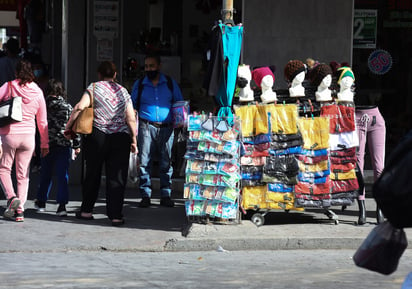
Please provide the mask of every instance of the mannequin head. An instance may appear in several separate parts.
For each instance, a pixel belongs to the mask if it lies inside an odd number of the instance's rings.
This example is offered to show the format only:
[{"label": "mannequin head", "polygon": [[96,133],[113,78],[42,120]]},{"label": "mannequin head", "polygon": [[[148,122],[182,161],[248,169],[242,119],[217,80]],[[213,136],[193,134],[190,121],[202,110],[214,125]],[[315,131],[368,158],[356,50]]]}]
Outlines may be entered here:
[{"label": "mannequin head", "polygon": [[303,82],[305,75],[305,70],[306,70],[305,66],[303,62],[299,60],[290,60],[286,65],[284,69],[284,75],[285,79],[288,83],[292,83],[293,80],[299,75],[298,79],[295,80],[299,81],[302,76],[304,78],[300,81]]},{"label": "mannequin head", "polygon": [[338,100],[345,101],[353,101],[353,93],[351,89],[354,83],[355,79],[353,72],[350,67],[345,66],[337,69],[337,83],[340,87],[340,89],[338,95]]},{"label": "mannequin head", "polygon": [[246,102],[253,101],[254,99],[254,94],[250,87],[250,81],[251,83],[252,76],[249,65],[242,64],[238,66],[238,85],[240,89],[239,96],[239,101],[242,102]]},{"label": "mannequin head", "polygon": [[252,75],[252,77],[258,87],[261,88],[262,93],[261,95],[261,99],[263,103],[268,103],[273,102],[277,100],[276,94],[272,89],[272,88],[274,84],[275,77],[272,71],[269,67],[261,67],[253,70]]},{"label": "mannequin head", "polygon": [[317,87],[317,91],[315,92],[316,100],[316,101],[321,102],[328,102],[333,100],[331,91],[329,88],[332,82],[332,76],[333,75],[329,74],[325,76]]},{"label": "mannequin head", "polygon": [[[311,83],[314,87],[318,87],[322,82],[325,77],[329,75],[331,80],[332,78],[332,70],[330,66],[326,64],[322,63],[313,67],[309,74],[309,79]],[[329,83],[329,85],[328,88],[330,85]]]},{"label": "mannequin head", "polygon": [[264,76],[261,81],[261,87],[262,91],[273,88],[274,82],[274,77],[273,79],[272,75],[268,74],[269,75]]},{"label": "mannequin head", "polygon": [[332,82],[332,76],[333,75],[329,74],[327,75],[323,78],[321,82],[318,86],[318,88],[329,88]]},{"label": "mannequin head", "polygon": [[289,95],[292,97],[301,97],[305,96],[305,90],[303,86],[302,87],[302,82],[304,81],[306,74],[306,67],[304,63],[302,61],[298,60],[290,60],[287,64],[284,69],[284,76],[289,85]]},{"label": "mannequin head", "polygon": [[303,71],[301,72],[300,72],[293,78],[292,82],[292,86],[295,85],[300,84],[304,81],[305,77],[305,72]]},{"label": "mannequin head", "polygon": [[238,71],[237,75],[239,78],[243,78],[247,80],[248,84],[250,84],[250,80],[252,79],[251,71],[250,70],[250,66],[245,64],[242,64],[238,66]]},{"label": "mannequin head", "polygon": [[[265,82],[269,81],[270,83],[270,78],[272,78],[272,87],[274,82],[275,77],[271,69],[270,68],[265,66],[266,67],[261,67],[257,68],[252,71],[252,78],[255,82],[258,87],[261,88],[262,88],[262,81],[266,75],[270,77],[266,77]],[[267,86],[267,84],[266,82],[266,86]]]},{"label": "mannequin head", "polygon": [[[337,69],[338,76],[337,79],[337,84],[341,86],[347,87],[350,83],[351,86],[354,82],[355,80],[355,77],[351,68],[346,66],[344,66]],[[343,84],[342,82],[343,79]]]}]

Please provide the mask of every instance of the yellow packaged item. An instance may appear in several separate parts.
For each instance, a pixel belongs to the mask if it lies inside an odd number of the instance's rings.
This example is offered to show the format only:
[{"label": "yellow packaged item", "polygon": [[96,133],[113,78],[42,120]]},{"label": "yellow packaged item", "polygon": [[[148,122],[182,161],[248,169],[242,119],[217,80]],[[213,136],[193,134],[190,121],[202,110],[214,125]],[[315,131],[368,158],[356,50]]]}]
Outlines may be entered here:
[{"label": "yellow packaged item", "polygon": [[257,110],[256,105],[241,105],[243,106],[238,106],[234,107],[235,114],[238,116],[241,122],[241,131],[243,136],[246,137],[250,137],[254,135],[254,121],[255,115]]},{"label": "yellow packaged item", "polygon": [[330,179],[335,180],[342,180],[355,179],[357,178],[356,175],[355,169],[353,169],[347,172],[343,172],[335,173],[331,172],[330,177]]},{"label": "yellow packaged item", "polygon": [[274,192],[266,191],[266,196],[265,201],[268,202],[292,202],[292,204],[294,200],[293,198],[293,194],[291,193],[278,192]]},{"label": "yellow packaged item", "polygon": [[294,210],[295,208],[293,202],[286,202],[288,203],[282,202],[271,202],[267,203],[267,209],[284,210]]},{"label": "yellow packaged item", "polygon": [[298,127],[302,135],[303,141],[304,141],[303,148],[307,149],[314,150],[329,148],[329,119],[325,117],[316,117],[312,118],[299,118],[297,124],[298,122]]},{"label": "yellow packaged item", "polygon": [[300,161],[298,161],[299,166],[299,170],[303,172],[317,172],[324,171],[329,169],[329,165],[328,160],[323,160],[325,161],[320,161],[319,163],[311,164],[306,164]]},{"label": "yellow packaged item", "polygon": [[[270,126],[272,127],[277,125],[273,122],[277,119],[273,119],[272,115],[275,113],[274,108],[274,104],[259,104],[258,106],[257,104],[257,109],[254,122],[255,122],[254,127],[255,125],[255,135],[264,134],[268,134],[269,132],[269,120],[270,122]],[[269,119],[269,114],[270,116],[271,119]]]},{"label": "yellow packaged item", "polygon": [[285,134],[296,134],[298,131],[297,125],[298,113],[298,109],[296,104],[277,104],[273,106],[274,112],[271,116],[272,132],[276,133]]},{"label": "yellow packaged item", "polygon": [[266,186],[252,186],[248,187],[243,187],[242,190],[242,207],[245,209],[250,209],[265,208],[266,206],[265,198]]}]

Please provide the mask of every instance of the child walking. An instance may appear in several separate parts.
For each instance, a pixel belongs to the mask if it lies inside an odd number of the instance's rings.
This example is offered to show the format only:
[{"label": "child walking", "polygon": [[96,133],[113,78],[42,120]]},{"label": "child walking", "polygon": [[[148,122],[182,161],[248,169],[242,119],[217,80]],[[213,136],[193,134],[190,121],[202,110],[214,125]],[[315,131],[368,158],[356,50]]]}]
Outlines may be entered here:
[{"label": "child walking", "polygon": [[66,139],[63,134],[67,122],[71,114],[73,108],[67,101],[66,93],[62,82],[51,78],[48,84],[46,101],[49,138],[49,154],[41,158],[41,165],[40,180],[37,195],[35,202],[35,208],[40,212],[45,211],[46,203],[49,197],[49,194],[52,187],[53,172],[57,178],[57,192],[56,201],[59,205],[56,214],[59,216],[67,216],[66,205],[69,201],[68,182],[68,172],[73,148],[76,156],[80,153],[80,136],[78,135],[72,140]]}]

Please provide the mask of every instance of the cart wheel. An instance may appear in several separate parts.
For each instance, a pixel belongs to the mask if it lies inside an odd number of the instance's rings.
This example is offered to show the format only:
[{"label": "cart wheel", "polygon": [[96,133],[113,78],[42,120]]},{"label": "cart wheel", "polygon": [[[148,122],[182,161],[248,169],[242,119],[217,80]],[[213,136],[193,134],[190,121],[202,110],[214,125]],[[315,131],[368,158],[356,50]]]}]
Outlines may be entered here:
[{"label": "cart wheel", "polygon": [[256,214],[252,215],[251,220],[257,227],[262,226],[264,224],[264,220],[265,220],[263,215],[259,213],[254,213]]}]

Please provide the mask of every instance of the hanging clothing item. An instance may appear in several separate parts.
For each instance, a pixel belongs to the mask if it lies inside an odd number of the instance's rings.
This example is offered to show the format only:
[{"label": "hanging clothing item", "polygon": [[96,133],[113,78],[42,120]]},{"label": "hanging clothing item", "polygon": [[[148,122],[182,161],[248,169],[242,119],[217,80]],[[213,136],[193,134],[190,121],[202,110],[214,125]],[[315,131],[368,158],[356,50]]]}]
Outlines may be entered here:
[{"label": "hanging clothing item", "polygon": [[280,104],[278,105],[274,105],[274,113],[271,114],[271,120],[272,132],[280,134],[298,134],[297,124],[298,114],[298,107],[294,104]]},{"label": "hanging clothing item", "polygon": [[234,110],[235,110],[235,114],[240,118],[241,122],[241,128],[242,136],[245,137],[250,137],[254,136],[254,122],[255,116],[257,112],[257,108],[256,105],[247,106],[245,105],[243,106],[235,107]]},{"label": "hanging clothing item", "polygon": [[313,118],[300,118],[298,121],[298,126],[303,138],[304,142],[303,148],[312,150],[327,149],[329,146],[329,120],[325,117],[317,117]]},{"label": "hanging clothing item", "polygon": [[324,171],[329,169],[329,164],[328,160],[324,160],[314,164],[306,164],[300,161],[298,162],[300,171],[311,172]]},{"label": "hanging clothing item", "polygon": [[329,105],[325,105],[321,107],[321,116],[326,117],[330,120],[330,134],[338,134],[344,132],[350,132],[355,131],[355,108],[352,106],[340,105],[334,104]]},{"label": "hanging clothing item", "polygon": [[352,171],[344,172],[331,172],[330,177],[330,179],[335,180],[343,180],[356,179],[356,174],[355,170],[350,170]]},{"label": "hanging clothing item", "polygon": [[232,114],[231,109],[232,101],[235,89],[237,74],[242,44],[243,32],[243,25],[230,26],[220,23],[212,29],[210,62],[204,85],[207,90],[209,96],[214,96],[216,103],[220,108],[217,116],[228,117],[230,118]]},{"label": "hanging clothing item", "polygon": [[339,150],[351,148],[360,146],[359,145],[359,140],[358,133],[355,129],[355,131],[339,133],[340,134],[330,134],[329,142],[330,150],[335,151],[335,150]]}]

